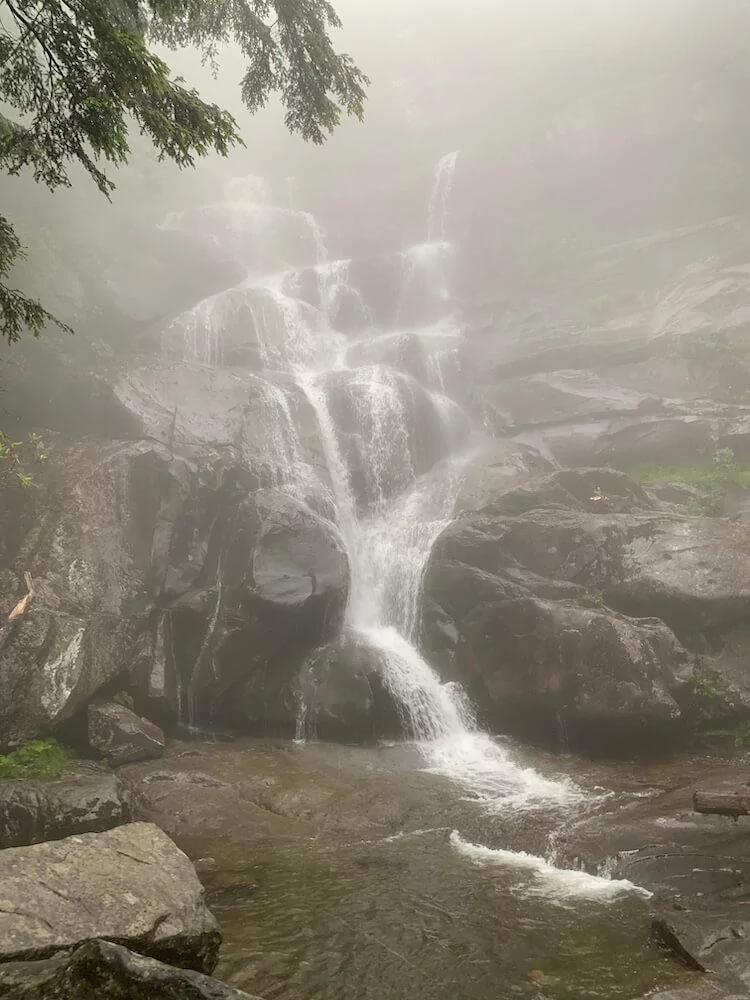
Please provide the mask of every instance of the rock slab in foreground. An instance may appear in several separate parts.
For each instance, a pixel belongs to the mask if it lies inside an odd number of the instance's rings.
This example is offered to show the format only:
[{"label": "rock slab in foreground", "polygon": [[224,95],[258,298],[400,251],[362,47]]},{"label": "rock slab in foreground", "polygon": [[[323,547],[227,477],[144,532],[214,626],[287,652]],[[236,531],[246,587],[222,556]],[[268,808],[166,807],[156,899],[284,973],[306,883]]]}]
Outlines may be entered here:
[{"label": "rock slab in foreground", "polygon": [[152,824],[135,823],[100,834],[87,834],[49,843],[0,851],[0,962],[33,960],[52,956],[94,938],[109,939],[162,961],[209,974],[216,965],[220,940],[217,923],[205,904],[204,891],[190,861],[162,831]]},{"label": "rock slab in foreground", "polygon": [[0,964],[0,997],[4,1000],[117,1000],[253,1000],[246,994],[200,973],[169,966],[110,942],[95,940],[86,943],[69,955],[33,962]]},{"label": "rock slab in foreground", "polygon": [[24,846],[86,833],[99,833],[130,822],[132,815],[132,792],[114,773],[78,764],[73,771],[58,780],[5,779],[0,781],[0,849]]},{"label": "rock slab in foreground", "polygon": [[88,716],[88,737],[90,746],[112,765],[117,765],[155,759],[162,756],[166,743],[164,734],[161,729],[149,721],[138,716],[128,708],[113,702],[89,704],[87,712]]}]

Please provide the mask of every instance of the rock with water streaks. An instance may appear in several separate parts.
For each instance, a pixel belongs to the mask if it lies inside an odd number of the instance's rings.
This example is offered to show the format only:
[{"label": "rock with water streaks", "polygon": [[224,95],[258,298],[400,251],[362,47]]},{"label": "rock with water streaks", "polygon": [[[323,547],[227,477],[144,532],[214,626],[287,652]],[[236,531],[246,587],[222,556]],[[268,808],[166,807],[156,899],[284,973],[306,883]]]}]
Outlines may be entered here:
[{"label": "rock with water streaks", "polygon": [[160,960],[209,974],[216,965],[220,940],[219,927],[205,904],[204,891],[189,860],[161,830],[151,824],[135,823],[103,833],[76,836],[54,842],[0,851],[0,963],[37,960],[71,950],[94,937],[111,940]]},{"label": "rock with water streaks", "polygon": [[[151,442],[90,443],[54,452],[18,517],[0,524],[4,555],[0,578],[0,690],[7,694],[0,701],[0,746],[18,743],[52,729],[73,715],[96,691],[129,668],[135,642],[146,627],[169,566],[171,541],[185,501],[198,486],[197,474],[183,460],[173,461],[166,449]],[[23,571],[32,573],[35,594],[27,613],[8,622],[4,620],[18,599]]]},{"label": "rock with water streaks", "polygon": [[362,509],[381,504],[410,487],[417,477],[429,471],[439,460],[458,448],[468,436],[469,426],[466,416],[457,405],[428,391],[412,377],[383,365],[373,365],[352,371],[345,370],[330,373],[325,380],[325,389],[340,452],[349,471],[349,483],[357,505]]},{"label": "rock with water streaks", "polygon": [[203,712],[232,722],[268,731],[293,731],[297,701],[295,676],[299,665],[313,650],[331,640],[340,629],[350,587],[348,559],[338,530],[304,504],[277,490],[261,490],[243,500],[228,527],[221,559],[220,585],[207,594],[191,591],[173,605],[171,616],[172,645],[179,659],[191,665],[190,686]]}]

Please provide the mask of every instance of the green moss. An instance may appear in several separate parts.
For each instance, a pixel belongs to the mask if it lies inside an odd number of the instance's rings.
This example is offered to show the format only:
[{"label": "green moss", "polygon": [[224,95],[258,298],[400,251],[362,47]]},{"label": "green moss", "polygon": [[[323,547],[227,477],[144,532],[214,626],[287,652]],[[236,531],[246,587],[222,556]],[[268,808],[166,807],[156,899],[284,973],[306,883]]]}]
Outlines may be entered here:
[{"label": "green moss", "polygon": [[701,701],[708,703],[713,703],[722,698],[723,690],[722,680],[720,676],[715,670],[705,669],[695,673],[692,682],[693,690],[696,697]]},{"label": "green moss", "polygon": [[126,691],[121,691],[113,696],[112,701],[117,704],[132,711],[134,710],[134,700],[131,694]]},{"label": "green moss", "polygon": [[581,599],[581,603],[590,608],[599,609],[603,608],[605,603],[603,594],[600,590],[592,588],[585,591]]},{"label": "green moss", "polygon": [[0,756],[0,778],[56,778],[61,776],[69,766],[69,758],[64,749],[54,740],[37,740],[28,742],[9,754]]},{"label": "green moss", "polygon": [[691,499],[686,505],[689,512],[694,515],[717,516],[721,514],[725,495],[729,486],[736,486],[750,491],[750,469],[741,468],[730,448],[719,449],[715,455],[712,465],[708,467],[645,465],[638,468],[633,472],[633,478],[644,485],[663,483],[681,483],[705,491],[705,497]]}]

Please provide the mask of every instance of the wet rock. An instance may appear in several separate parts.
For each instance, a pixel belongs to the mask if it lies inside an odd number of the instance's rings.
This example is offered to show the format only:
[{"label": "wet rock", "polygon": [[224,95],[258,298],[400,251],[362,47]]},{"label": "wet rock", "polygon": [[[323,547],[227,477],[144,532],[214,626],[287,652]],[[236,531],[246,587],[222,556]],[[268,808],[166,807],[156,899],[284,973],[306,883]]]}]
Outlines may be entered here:
[{"label": "wet rock", "polygon": [[201,973],[174,967],[137,953],[109,941],[93,940],[82,945],[69,956],[60,956],[35,962],[11,962],[0,965],[0,995],[7,1000],[104,1000],[187,1000],[251,1000],[248,994],[230,987]]},{"label": "wet rock", "polygon": [[285,728],[294,717],[294,698],[289,694],[293,677],[301,659],[333,637],[339,629],[348,596],[349,576],[348,560],[336,528],[305,506],[282,492],[260,490],[243,502],[232,520],[221,559],[221,587],[208,594],[187,593],[171,610],[172,643],[178,660],[190,669],[185,679],[190,691],[216,719],[224,717],[236,723]]},{"label": "wet rock", "polygon": [[[686,1000],[715,996],[719,1000],[748,994],[748,923],[745,911],[750,862],[745,822],[728,817],[696,814],[692,806],[697,789],[739,784],[747,777],[742,765],[727,766],[703,757],[699,762],[697,783],[690,782],[691,764],[676,785],[667,767],[667,790],[657,791],[665,777],[657,778],[656,785],[637,783],[635,795],[623,795],[617,803],[597,809],[563,832],[558,843],[560,857],[594,872],[604,869],[614,878],[626,878],[653,893],[654,934],[688,968],[707,971],[709,975],[700,979],[696,994],[687,989]],[[665,995],[670,1000],[683,1000],[683,994],[677,989]]]},{"label": "wet rock", "polygon": [[406,373],[424,384],[427,382],[427,363],[422,348],[421,338],[415,332],[395,332],[376,337],[370,336],[351,345],[346,354],[347,363],[352,367],[384,365]]},{"label": "wet rock", "polygon": [[90,704],[87,712],[89,745],[110,764],[115,766],[127,763],[158,758],[163,754],[165,743],[164,733],[157,726],[145,719],[141,718],[124,706],[114,703]]},{"label": "wet rock", "polygon": [[14,698],[4,702],[0,712],[0,746],[14,746],[51,731],[71,716],[100,688],[127,666],[128,654],[139,628],[138,622],[101,615],[74,617],[35,604],[28,613],[0,630],[0,689],[14,690]]},{"label": "wet rock", "polygon": [[473,459],[464,477],[456,504],[456,513],[460,514],[484,508],[495,499],[506,494],[522,484],[552,470],[552,465],[535,449],[512,440],[499,439],[486,446]]},{"label": "wet rock", "polygon": [[316,472],[325,474],[325,464],[314,412],[304,393],[292,379],[276,373],[265,375],[208,366],[204,364],[173,364],[164,361],[128,371],[117,383],[116,391],[137,422],[141,435],[160,441],[178,454],[204,461],[212,452],[231,453],[236,464],[241,460],[258,479],[258,485],[276,484],[293,474],[299,480],[306,474],[312,488]]},{"label": "wet rock", "polygon": [[683,465],[692,466],[710,463],[717,446],[718,423],[712,418],[689,414],[624,418],[591,419],[584,423],[571,423],[526,431],[523,438],[561,465],[573,467],[598,465],[630,470],[645,465]]},{"label": "wet rock", "polygon": [[110,772],[77,763],[65,777],[55,780],[7,779],[0,782],[0,848],[17,847],[65,838],[77,834],[102,832],[131,821],[133,808],[131,790],[122,780]]},{"label": "wet rock", "polygon": [[606,603],[624,613],[644,617],[658,616],[682,635],[713,629],[728,629],[743,622],[750,608],[750,575],[743,554],[750,541],[748,526],[715,518],[687,516],[654,511],[652,497],[623,474],[605,470],[567,470],[491,498],[483,509],[466,515],[445,531],[438,545],[436,557],[464,561],[490,571],[524,568],[542,577],[600,590]]},{"label": "wet rock", "polygon": [[[150,442],[108,444],[92,443],[54,453],[20,523],[3,523],[0,532],[18,532],[12,563],[0,568],[0,688],[15,693],[0,706],[0,745],[14,744],[50,730],[69,717],[100,688],[129,667],[135,641],[146,625],[167,568],[170,539],[181,502],[192,487],[191,473],[183,463],[173,463],[167,451]],[[35,595],[28,613],[7,623],[7,615],[18,600],[22,570],[32,573]]]},{"label": "wet rock", "polygon": [[396,310],[403,279],[404,269],[403,262],[398,255],[384,256],[355,259],[350,262],[348,273],[348,282],[358,290],[371,313],[377,326],[387,328],[392,326],[396,318]]},{"label": "wet rock", "polygon": [[723,985],[714,981],[707,981],[707,977],[701,977],[700,983],[667,991],[647,994],[642,1000],[744,1000],[746,994],[741,984],[731,985]]},{"label": "wet rock", "polygon": [[383,685],[383,653],[368,643],[365,637],[351,632],[323,649],[306,664],[302,671],[300,680],[302,704],[304,708],[304,725],[308,736],[316,736],[322,739],[355,741],[399,733],[398,710]]},{"label": "wet rock", "polygon": [[216,963],[220,938],[216,922],[206,907],[203,889],[189,860],[164,833],[151,824],[135,823],[103,833],[82,835],[28,847],[11,848],[0,853],[0,881],[4,903],[0,912],[0,962],[41,960],[62,951],[70,951],[87,940],[99,937],[112,940],[155,958],[186,968],[211,973]]},{"label": "wet rock", "polygon": [[537,738],[554,736],[560,719],[574,748],[600,750],[626,743],[634,727],[668,731],[681,717],[680,702],[689,697],[694,661],[663,622],[628,619],[602,607],[582,607],[559,592],[547,600],[505,576],[455,563],[444,563],[428,577],[426,592],[431,603],[427,613],[431,648],[436,652],[451,651],[452,674],[463,682],[485,717],[501,730]]},{"label": "wet rock", "polygon": [[665,406],[659,398],[615,384],[593,372],[582,370],[560,370],[492,383],[485,391],[486,400],[493,409],[504,412],[510,425],[516,427],[524,427],[581,421],[598,417],[659,412]]},{"label": "wet rock", "polygon": [[684,644],[692,634],[728,626],[744,617],[749,582],[744,580],[742,559],[727,554],[737,543],[736,528],[725,522],[653,512],[649,495],[621,473],[610,470],[565,470],[496,495],[485,493],[485,506],[459,517],[435,544],[425,579],[427,637],[432,658],[465,683],[480,708],[495,725],[541,739],[564,727],[574,746],[599,752],[623,748],[636,732],[649,733],[657,740],[680,738],[685,726],[698,716],[729,714],[746,700],[735,680],[732,694],[721,682],[712,687],[711,703],[702,697],[704,666]]}]

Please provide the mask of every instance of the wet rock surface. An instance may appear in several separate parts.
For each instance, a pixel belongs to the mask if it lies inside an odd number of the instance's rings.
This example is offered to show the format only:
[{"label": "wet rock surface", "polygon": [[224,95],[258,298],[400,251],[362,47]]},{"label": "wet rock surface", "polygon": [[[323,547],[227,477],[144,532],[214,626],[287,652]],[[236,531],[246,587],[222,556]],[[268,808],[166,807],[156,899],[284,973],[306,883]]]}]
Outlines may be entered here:
[{"label": "wet rock surface", "polygon": [[251,1000],[248,994],[231,988],[218,981],[200,973],[167,965],[108,941],[94,940],[82,945],[68,956],[60,956],[34,962],[12,962],[0,964],[0,995],[6,1000],[105,1000],[177,1000]]},{"label": "wet rock surface", "polygon": [[594,750],[625,748],[639,729],[649,738],[668,740],[703,719],[742,717],[749,705],[740,663],[745,647],[744,628],[750,591],[744,554],[750,539],[743,523],[675,513],[622,473],[603,469],[561,471],[513,484],[505,462],[499,478],[485,479],[435,545],[425,579],[427,641],[435,661],[447,675],[464,681],[479,707],[501,731],[554,733],[556,718],[562,718],[575,748]]},{"label": "wet rock surface", "polygon": [[8,779],[0,780],[0,849],[30,845],[85,833],[97,833],[131,822],[133,809],[132,792],[117,775],[93,765],[80,763],[72,766],[71,772],[56,780]]},{"label": "wet rock surface", "polygon": [[165,745],[165,737],[163,731],[147,720],[139,717],[126,707],[115,703],[93,703],[88,706],[87,716],[89,746],[112,766],[143,760],[155,759],[162,755]]},{"label": "wet rock surface", "polygon": [[747,992],[750,955],[746,914],[750,857],[744,819],[737,822],[727,817],[698,815],[692,808],[696,788],[721,786],[726,781],[738,781],[747,764],[725,766],[704,764],[692,782],[639,801],[635,800],[582,819],[567,830],[558,843],[564,856],[595,870],[604,864],[613,877],[626,877],[654,892],[654,933],[663,946],[671,950],[686,967],[711,975],[705,979],[705,993],[685,991],[690,996],[739,996]]},{"label": "wet rock surface", "polygon": [[0,910],[0,963],[48,958],[61,951],[69,951],[91,938],[103,937],[172,964],[211,973],[216,963],[220,938],[217,924],[205,904],[204,891],[189,860],[160,829],[148,823],[135,823],[102,833],[81,835],[28,847],[11,848],[0,852],[0,881],[3,904]]},{"label": "wet rock surface", "polygon": [[[557,865],[625,879],[655,894],[645,906],[639,932],[643,943],[652,935],[664,944],[675,971],[684,966],[684,985],[673,989],[675,997],[742,997],[747,963],[743,910],[746,844],[743,829],[728,818],[698,816],[691,808],[695,787],[713,787],[742,773],[742,760],[732,764],[706,756],[649,764],[594,765],[574,758],[531,755],[516,748],[517,760],[545,773],[569,774],[588,794],[575,810],[494,811],[466,798],[460,786],[422,771],[416,752],[396,747],[359,749],[330,745],[253,741],[227,745],[176,745],[163,761],[133,765],[125,769],[148,813],[194,856],[205,859],[199,866],[231,942],[219,975],[252,992],[264,992],[251,984],[274,981],[273,963],[267,958],[269,980],[259,979],[243,959],[244,919],[280,921],[285,905],[268,893],[291,892],[298,898],[300,878],[317,894],[316,864],[329,893],[337,893],[340,874],[348,888],[339,905],[351,908],[374,877],[410,879],[426,851],[428,858],[458,830],[463,842],[490,846],[487,863],[499,881],[517,870],[510,854],[494,862],[491,848],[519,850],[545,856],[553,843]],[[290,884],[273,882],[276,863],[285,866],[292,858],[295,873]],[[537,894],[555,893],[555,882],[538,881],[527,903]],[[551,996],[568,996],[548,972]],[[464,893],[472,877],[464,868],[460,874]],[[385,896],[398,895],[391,880]],[[366,894],[361,907],[375,905]],[[446,941],[455,933],[445,925]],[[605,922],[615,919],[610,908]]]}]

